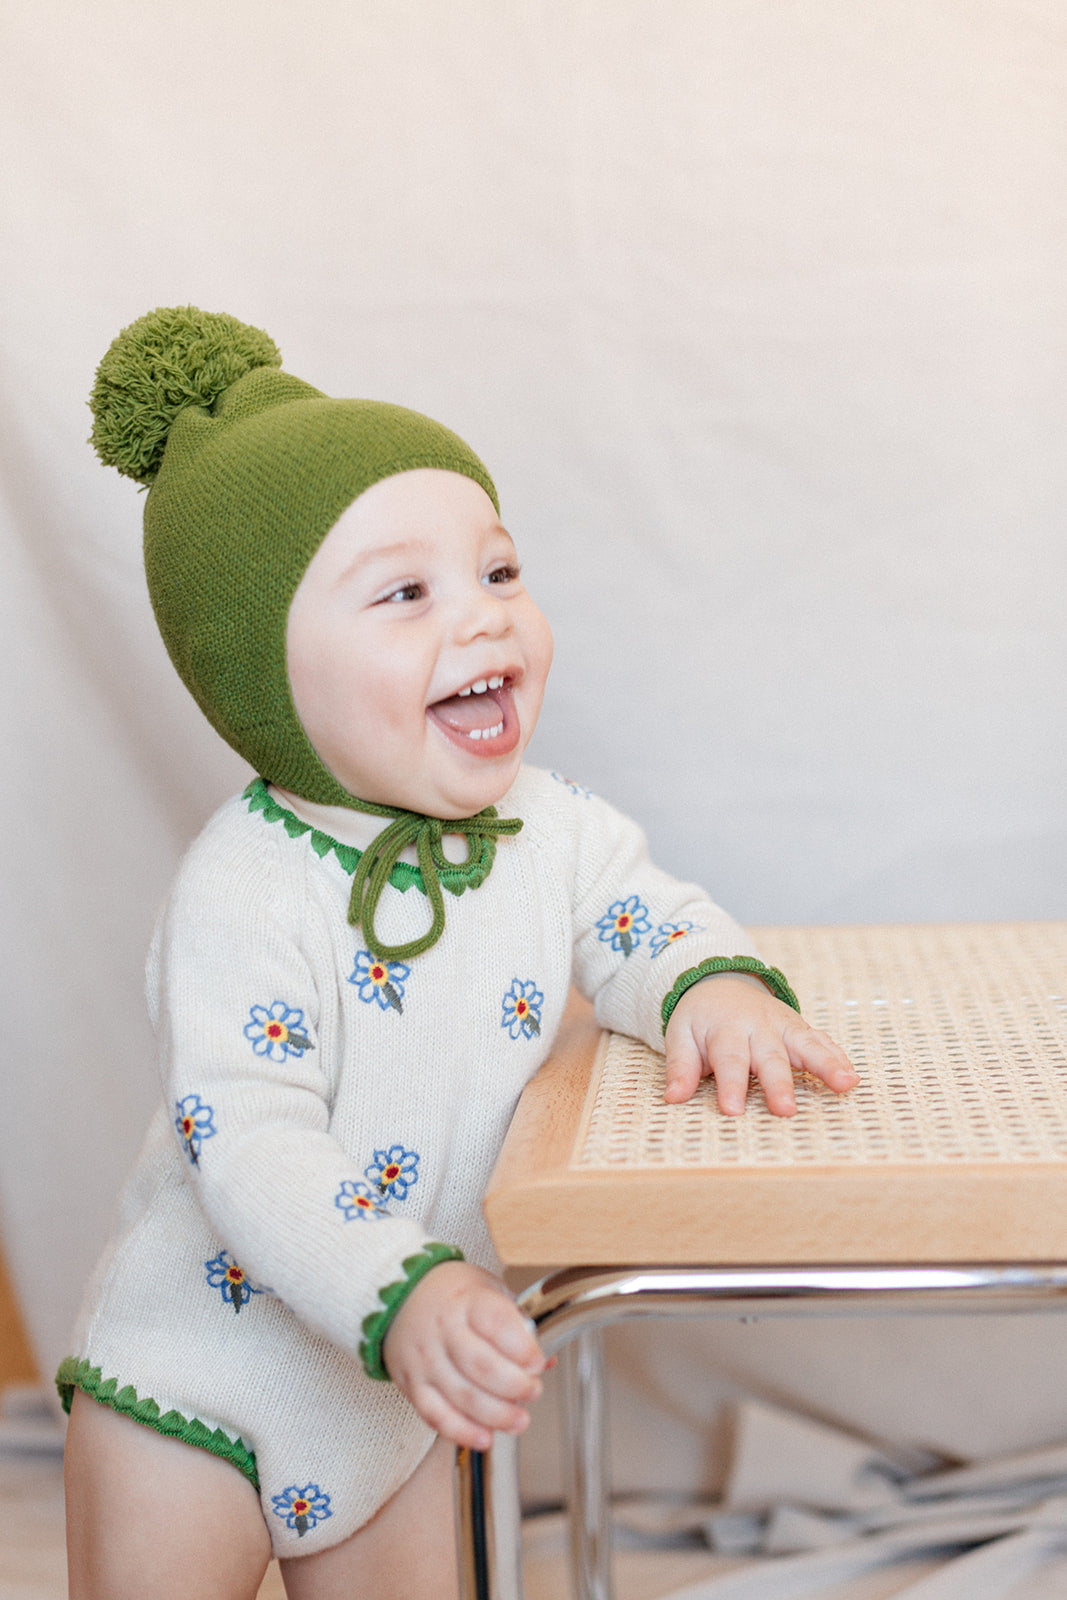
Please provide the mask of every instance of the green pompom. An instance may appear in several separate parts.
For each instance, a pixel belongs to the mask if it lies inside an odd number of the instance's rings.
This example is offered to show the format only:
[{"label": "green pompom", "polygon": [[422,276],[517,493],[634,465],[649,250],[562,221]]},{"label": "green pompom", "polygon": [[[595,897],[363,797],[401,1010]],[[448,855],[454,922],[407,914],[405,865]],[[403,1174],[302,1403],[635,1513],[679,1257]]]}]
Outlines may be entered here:
[{"label": "green pompom", "polygon": [[95,421],[90,439],[103,463],[148,486],[158,474],[171,425],[180,411],[188,406],[211,407],[222,391],[255,368],[281,365],[281,354],[268,334],[225,314],[207,313],[193,306],[157,309],[138,319],[119,334],[100,363],[89,403]]}]

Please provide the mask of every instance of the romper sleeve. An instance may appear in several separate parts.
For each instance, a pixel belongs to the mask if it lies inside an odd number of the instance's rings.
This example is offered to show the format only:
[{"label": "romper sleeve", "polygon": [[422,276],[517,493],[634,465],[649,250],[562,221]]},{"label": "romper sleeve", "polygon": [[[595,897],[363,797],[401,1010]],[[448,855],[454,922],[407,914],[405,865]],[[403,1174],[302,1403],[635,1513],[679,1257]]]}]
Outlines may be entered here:
[{"label": "romper sleeve", "polygon": [[279,1296],[308,1328],[358,1357],[372,1376],[387,1377],[379,1350],[390,1319],[414,1284],[440,1260],[462,1258],[459,1249],[430,1239],[415,1220],[387,1215],[375,1191],[330,1133],[330,1069],[319,1049],[320,997],[308,951],[316,933],[303,916],[299,887],[286,879],[261,843],[223,859],[209,828],[187,858],[158,927],[149,961],[149,991],[164,1091],[189,1180],[212,1229],[253,1281]]},{"label": "romper sleeve", "polygon": [[594,795],[583,802],[574,887],[574,982],[593,1003],[601,1026],[640,1038],[655,1049],[662,1049],[663,1034],[673,1008],[687,987],[707,975],[726,970],[748,971],[761,978],[777,997],[796,1007],[797,1002],[783,974],[761,962],[754,943],[742,927],[697,886],[677,880],[651,862],[644,834],[637,824]]}]

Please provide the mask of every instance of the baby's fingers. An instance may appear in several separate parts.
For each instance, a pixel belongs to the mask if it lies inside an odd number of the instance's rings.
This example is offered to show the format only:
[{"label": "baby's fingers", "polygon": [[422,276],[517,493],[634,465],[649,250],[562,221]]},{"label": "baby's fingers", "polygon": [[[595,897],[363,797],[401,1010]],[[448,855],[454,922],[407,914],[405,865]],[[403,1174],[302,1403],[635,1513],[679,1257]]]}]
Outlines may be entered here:
[{"label": "baby's fingers", "polygon": [[516,1365],[535,1375],[544,1370],[545,1360],[536,1339],[536,1331],[533,1323],[520,1313],[512,1297],[501,1289],[495,1292],[479,1295],[471,1304],[469,1314],[470,1327],[475,1334]]},{"label": "baby's fingers", "polygon": [[836,1092],[843,1093],[855,1087],[861,1080],[844,1051],[825,1033],[809,1027],[798,1019],[797,1025],[785,1031],[784,1043],[793,1066],[799,1070],[806,1070]]},{"label": "baby's fingers", "polygon": [[704,1064],[700,1050],[688,1027],[669,1031],[665,1041],[665,1083],[664,1100],[668,1103],[680,1103],[690,1099],[698,1086],[704,1073]]},{"label": "baby's fingers", "polygon": [[751,1072],[754,1065],[751,1044],[747,1033],[732,1028],[721,1030],[708,1040],[708,1061],[715,1078],[719,1109],[724,1115],[739,1116],[744,1113]]},{"label": "baby's fingers", "polygon": [[[486,1397],[487,1401],[497,1402],[504,1406],[522,1407],[538,1398],[542,1389],[540,1378],[527,1368],[512,1361],[486,1341],[467,1332],[445,1338],[444,1354],[457,1376],[458,1382]],[[504,1416],[499,1408],[493,1415]],[[493,1426],[505,1426],[499,1420]]]},{"label": "baby's fingers", "polygon": [[789,1117],[796,1113],[797,1107],[791,1061],[783,1046],[775,1036],[769,1035],[763,1038],[755,1037],[752,1042],[752,1068],[762,1088],[769,1111],[776,1116]]},{"label": "baby's fingers", "polygon": [[442,1437],[454,1444],[481,1451],[488,1450],[492,1443],[492,1429],[470,1418],[463,1410],[455,1406],[439,1388],[426,1382],[415,1387],[408,1396],[422,1420]]},{"label": "baby's fingers", "polygon": [[433,1384],[445,1402],[472,1424],[501,1432],[520,1433],[528,1426],[530,1418],[527,1408],[541,1393],[541,1380],[501,1358],[492,1348],[469,1338],[446,1343],[433,1375]]}]

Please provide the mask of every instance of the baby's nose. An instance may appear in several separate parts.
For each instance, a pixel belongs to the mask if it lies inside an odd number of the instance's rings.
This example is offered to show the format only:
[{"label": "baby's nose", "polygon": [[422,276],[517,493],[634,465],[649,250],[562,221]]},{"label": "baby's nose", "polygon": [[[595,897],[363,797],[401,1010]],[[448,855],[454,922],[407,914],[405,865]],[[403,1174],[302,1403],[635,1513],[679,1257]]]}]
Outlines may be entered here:
[{"label": "baby's nose", "polygon": [[505,603],[483,586],[479,586],[464,606],[458,622],[458,637],[462,640],[485,636],[496,638],[501,637],[510,630],[510,614]]}]

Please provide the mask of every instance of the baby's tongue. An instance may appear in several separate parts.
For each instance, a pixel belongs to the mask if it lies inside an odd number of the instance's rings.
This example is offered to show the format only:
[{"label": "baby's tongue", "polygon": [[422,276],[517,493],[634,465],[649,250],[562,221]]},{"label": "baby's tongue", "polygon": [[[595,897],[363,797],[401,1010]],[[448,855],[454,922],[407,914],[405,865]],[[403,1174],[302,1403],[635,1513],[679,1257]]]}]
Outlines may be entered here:
[{"label": "baby's tongue", "polygon": [[430,709],[440,720],[455,731],[466,734],[475,729],[482,730],[495,726],[501,719],[501,710],[491,691],[480,695],[454,696],[435,703]]}]

